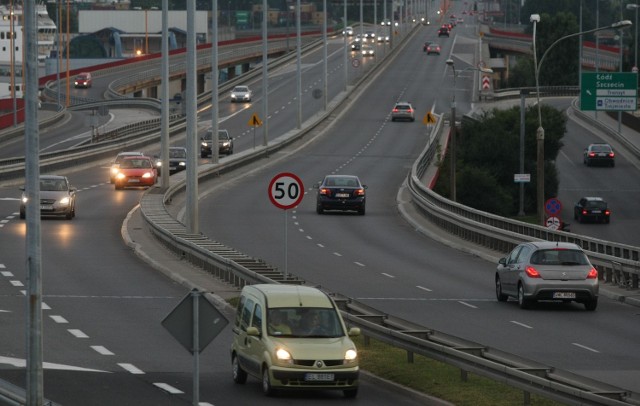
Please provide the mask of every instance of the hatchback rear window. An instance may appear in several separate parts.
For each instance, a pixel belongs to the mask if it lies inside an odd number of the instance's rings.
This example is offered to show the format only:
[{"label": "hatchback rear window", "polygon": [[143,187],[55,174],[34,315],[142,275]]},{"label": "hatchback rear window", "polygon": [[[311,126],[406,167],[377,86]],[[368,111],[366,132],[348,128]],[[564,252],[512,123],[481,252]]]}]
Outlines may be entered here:
[{"label": "hatchback rear window", "polygon": [[588,265],[589,263],[587,258],[584,252],[578,250],[558,249],[551,249],[547,250],[540,250],[534,253],[531,258],[531,263],[538,265]]}]

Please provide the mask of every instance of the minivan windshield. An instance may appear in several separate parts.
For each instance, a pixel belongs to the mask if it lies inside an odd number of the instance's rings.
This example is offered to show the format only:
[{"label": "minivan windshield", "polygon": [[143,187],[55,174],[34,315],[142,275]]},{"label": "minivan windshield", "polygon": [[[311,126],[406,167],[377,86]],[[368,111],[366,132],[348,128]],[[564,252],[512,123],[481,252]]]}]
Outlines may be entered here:
[{"label": "minivan windshield", "polygon": [[322,338],[341,337],[345,335],[335,308],[323,308],[296,307],[292,308],[270,308],[267,313],[267,331],[270,336],[282,336],[304,338]]}]

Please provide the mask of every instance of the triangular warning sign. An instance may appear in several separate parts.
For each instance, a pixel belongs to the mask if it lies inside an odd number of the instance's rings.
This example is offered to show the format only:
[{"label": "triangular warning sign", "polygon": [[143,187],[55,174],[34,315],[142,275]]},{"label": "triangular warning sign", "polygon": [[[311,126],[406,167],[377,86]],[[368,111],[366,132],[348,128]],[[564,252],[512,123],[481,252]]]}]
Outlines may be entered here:
[{"label": "triangular warning sign", "polygon": [[262,125],[262,122],[256,113],[254,113],[249,121],[249,126],[254,127],[258,127]]}]

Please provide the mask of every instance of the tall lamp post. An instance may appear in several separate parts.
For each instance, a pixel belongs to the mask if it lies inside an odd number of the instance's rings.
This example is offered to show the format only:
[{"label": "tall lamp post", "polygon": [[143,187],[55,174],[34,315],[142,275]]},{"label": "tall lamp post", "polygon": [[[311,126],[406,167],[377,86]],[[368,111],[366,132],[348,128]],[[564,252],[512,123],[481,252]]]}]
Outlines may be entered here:
[{"label": "tall lamp post", "polygon": [[635,10],[635,34],[634,43],[635,47],[634,54],[635,58],[634,63],[634,68],[638,70],[638,9],[640,5],[636,4],[627,4],[626,7],[629,10]]},{"label": "tall lamp post", "polygon": [[456,195],[456,129],[456,107],[455,94],[457,89],[456,84],[457,75],[465,71],[477,71],[485,73],[493,73],[493,70],[489,68],[482,68],[468,67],[458,71],[455,68],[454,61],[451,59],[447,59],[445,63],[452,68],[453,76],[453,90],[451,106],[451,128],[450,133],[451,135],[449,144],[450,144],[449,150],[450,158],[450,199],[455,202],[457,198]]},{"label": "tall lamp post", "polygon": [[539,62],[537,62],[536,41],[536,28],[537,24],[540,20],[540,15],[536,14],[532,14],[529,19],[533,24],[533,50],[535,74],[535,78],[538,118],[538,122],[539,126],[536,133],[537,147],[537,208],[539,221],[541,225],[545,223],[544,211],[544,128],[542,127],[540,97],[539,76],[540,69],[545,58],[551,49],[562,40],[578,36],[608,29],[621,29],[632,25],[632,22],[628,20],[619,21],[610,25],[567,35],[558,39],[547,48]]}]

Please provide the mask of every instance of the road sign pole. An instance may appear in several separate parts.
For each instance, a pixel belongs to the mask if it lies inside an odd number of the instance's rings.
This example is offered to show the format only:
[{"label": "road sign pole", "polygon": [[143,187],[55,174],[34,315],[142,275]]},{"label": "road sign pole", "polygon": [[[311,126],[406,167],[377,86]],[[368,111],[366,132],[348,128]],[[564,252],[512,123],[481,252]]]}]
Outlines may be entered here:
[{"label": "road sign pole", "polygon": [[284,277],[285,281],[287,280],[288,276],[288,269],[287,265],[288,265],[287,261],[288,257],[288,252],[287,248],[288,244],[287,225],[287,220],[288,216],[287,214],[287,210],[283,210],[284,214]]}]

